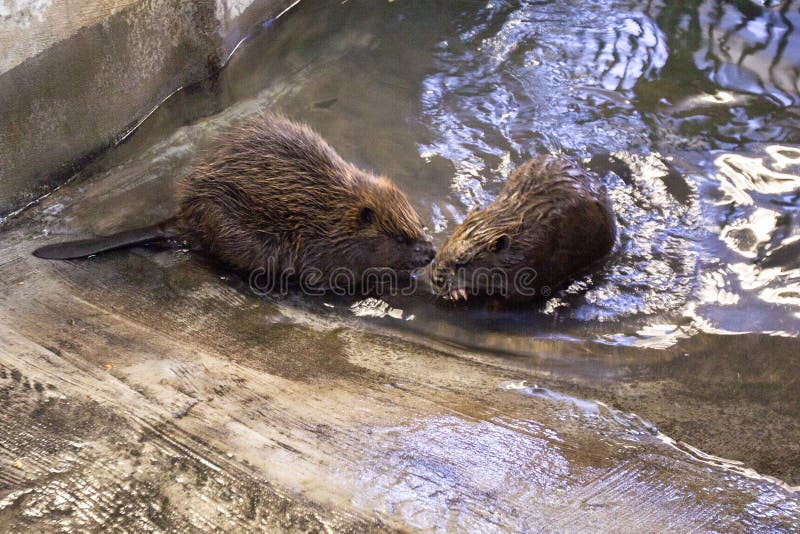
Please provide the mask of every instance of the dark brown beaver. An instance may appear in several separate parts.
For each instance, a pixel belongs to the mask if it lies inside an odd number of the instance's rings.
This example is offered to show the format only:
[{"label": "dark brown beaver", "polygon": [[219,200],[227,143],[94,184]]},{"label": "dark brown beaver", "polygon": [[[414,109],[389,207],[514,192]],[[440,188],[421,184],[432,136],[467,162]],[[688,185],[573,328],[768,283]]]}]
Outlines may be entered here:
[{"label": "dark brown beaver", "polygon": [[174,219],[151,227],[83,241],[50,245],[34,252],[39,257],[58,259],[75,258],[158,239],[177,237],[242,271],[264,270],[269,275],[311,276],[303,282],[317,288],[330,288],[330,281],[340,275],[359,283],[364,272],[371,268],[389,268],[398,271],[409,271],[429,263],[435,252],[425,234],[420,219],[404,194],[388,178],[375,176],[345,161],[312,129],[275,114],[261,116],[221,138],[219,146],[191,170],[178,186],[178,214]]},{"label": "dark brown beaver", "polygon": [[585,269],[608,253],[614,244],[616,231],[614,216],[605,190],[596,176],[585,171],[576,164],[560,157],[547,155],[535,157],[519,166],[511,175],[495,200],[483,208],[472,210],[447,239],[430,267],[432,283],[437,293],[455,300],[473,295],[495,295],[518,301],[547,295],[571,276]]},{"label": "dark brown beaver", "polygon": [[181,233],[188,241],[235,267],[248,272],[267,267],[275,273],[293,272],[299,275],[311,269],[318,271],[319,279],[313,284],[324,288],[336,273],[345,272],[359,280],[366,269],[389,268],[401,271],[409,271],[428,263],[434,255],[433,247],[426,237],[420,219],[403,193],[388,178],[375,176],[345,161],[316,133],[309,128],[277,115],[268,115],[231,133],[213,153],[180,183],[178,196]]}]

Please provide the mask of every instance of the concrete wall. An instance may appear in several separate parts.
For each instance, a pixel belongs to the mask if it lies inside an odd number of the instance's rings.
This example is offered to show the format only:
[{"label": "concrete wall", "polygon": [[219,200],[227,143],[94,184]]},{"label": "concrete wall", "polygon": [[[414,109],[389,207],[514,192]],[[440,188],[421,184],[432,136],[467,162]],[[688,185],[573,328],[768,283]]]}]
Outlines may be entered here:
[{"label": "concrete wall", "polygon": [[115,142],[165,98],[180,87],[212,75],[223,64],[240,40],[259,22],[275,16],[292,4],[291,0],[34,0],[0,0],[0,218],[23,206],[64,181],[83,159]]}]

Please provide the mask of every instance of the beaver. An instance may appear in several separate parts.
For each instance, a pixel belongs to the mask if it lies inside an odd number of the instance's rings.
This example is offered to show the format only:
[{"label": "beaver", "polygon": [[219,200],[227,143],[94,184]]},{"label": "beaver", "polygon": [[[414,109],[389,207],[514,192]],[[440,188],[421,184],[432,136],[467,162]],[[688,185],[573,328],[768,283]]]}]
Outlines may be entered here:
[{"label": "beaver", "polygon": [[374,175],[343,160],[321,136],[308,127],[278,114],[268,112],[223,136],[218,145],[179,182],[177,190],[178,210],[174,218],[147,228],[123,232],[107,237],[45,246],[33,252],[39,257],[51,259],[70,259],[155,240],[179,239],[240,271],[266,270],[271,274],[288,273],[300,276],[310,270],[314,271],[313,287],[326,288],[335,273],[345,272],[357,282],[368,268],[385,268],[409,272],[430,262],[435,252],[418,215],[403,192],[388,178]]},{"label": "beaver", "polygon": [[473,209],[446,240],[428,269],[434,292],[441,296],[455,300],[466,299],[471,295],[491,295],[518,302],[545,296],[573,276],[587,269],[611,251],[616,237],[615,217],[605,189],[597,177],[566,158],[552,155],[540,155],[523,163],[513,172],[495,200],[483,208]]}]

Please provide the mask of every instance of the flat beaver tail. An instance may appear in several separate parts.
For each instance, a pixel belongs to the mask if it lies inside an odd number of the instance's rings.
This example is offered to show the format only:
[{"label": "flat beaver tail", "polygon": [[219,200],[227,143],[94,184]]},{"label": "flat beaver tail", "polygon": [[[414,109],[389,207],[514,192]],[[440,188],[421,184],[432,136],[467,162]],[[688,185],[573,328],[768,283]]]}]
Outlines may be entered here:
[{"label": "flat beaver tail", "polygon": [[117,249],[159,241],[166,240],[177,236],[177,221],[174,217],[147,227],[118,232],[114,234],[81,240],[51,244],[39,248],[32,252],[34,256],[45,259],[62,260],[83,258]]}]

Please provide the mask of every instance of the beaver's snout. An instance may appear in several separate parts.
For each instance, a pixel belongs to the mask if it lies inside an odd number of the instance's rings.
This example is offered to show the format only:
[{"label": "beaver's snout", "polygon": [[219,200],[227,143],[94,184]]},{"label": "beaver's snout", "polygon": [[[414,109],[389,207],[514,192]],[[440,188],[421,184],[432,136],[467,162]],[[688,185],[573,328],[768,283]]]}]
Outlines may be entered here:
[{"label": "beaver's snout", "polygon": [[414,259],[414,263],[420,266],[428,265],[434,258],[436,254],[436,251],[433,245],[430,241],[419,241],[413,246],[412,253]]},{"label": "beaver's snout", "polygon": [[431,263],[429,272],[431,281],[435,289],[440,292],[446,289],[449,284],[450,286],[451,278],[455,273],[446,271],[448,270],[442,267],[441,262],[435,260]]},{"label": "beaver's snout", "polygon": [[430,264],[428,272],[431,285],[433,290],[437,295],[451,299],[456,301],[462,298],[466,301],[469,293],[464,284],[460,283],[456,272],[450,263],[435,260]]}]

